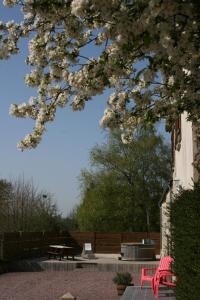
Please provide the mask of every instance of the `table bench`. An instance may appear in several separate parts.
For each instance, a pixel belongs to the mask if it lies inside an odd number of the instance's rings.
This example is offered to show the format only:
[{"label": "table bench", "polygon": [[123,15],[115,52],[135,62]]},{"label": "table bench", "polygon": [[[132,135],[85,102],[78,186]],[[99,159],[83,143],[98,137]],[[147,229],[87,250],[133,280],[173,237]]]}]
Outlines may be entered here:
[{"label": "table bench", "polygon": [[49,245],[48,256],[49,260],[52,256],[55,258],[59,257],[59,261],[60,260],[65,257],[67,257],[68,260],[68,257],[72,257],[73,261],[74,260],[74,256],[73,247],[66,246],[60,245]]}]

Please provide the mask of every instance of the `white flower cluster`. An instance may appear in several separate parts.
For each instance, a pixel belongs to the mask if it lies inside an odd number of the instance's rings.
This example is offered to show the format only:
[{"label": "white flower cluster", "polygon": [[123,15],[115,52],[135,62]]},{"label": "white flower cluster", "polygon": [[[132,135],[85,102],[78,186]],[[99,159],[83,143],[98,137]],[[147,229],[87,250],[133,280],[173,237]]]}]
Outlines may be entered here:
[{"label": "white flower cluster", "polygon": [[3,0],[3,3],[5,6],[12,7],[19,3],[19,0]]},{"label": "white flower cluster", "polygon": [[[175,1],[139,0],[133,1],[111,0],[67,0],[63,1],[3,0],[4,5],[10,7],[17,6],[24,14],[24,19],[19,25],[11,21],[6,23],[0,22],[0,59],[8,59],[10,55],[19,53],[18,44],[20,38],[29,37],[27,64],[32,67],[32,71],[25,76],[25,83],[31,87],[36,87],[38,92],[37,97],[33,97],[26,103],[12,105],[9,112],[16,117],[32,118],[36,122],[32,133],[26,136],[19,146],[22,150],[26,148],[34,148],[41,140],[47,122],[54,120],[57,107],[64,108],[69,101],[74,111],[84,109],[86,101],[90,100],[94,96],[102,93],[106,88],[111,88],[113,92],[108,99],[108,105],[100,122],[101,126],[118,127],[122,129],[122,140],[126,143],[130,141],[134,128],[141,122],[154,122],[162,117],[166,118],[168,123],[172,124],[181,111],[187,110],[190,117],[196,120],[200,120],[200,108],[199,104],[200,90],[199,84],[200,80],[200,14],[197,1]],[[90,53],[89,48],[97,48],[98,58],[89,57],[85,53]]]}]

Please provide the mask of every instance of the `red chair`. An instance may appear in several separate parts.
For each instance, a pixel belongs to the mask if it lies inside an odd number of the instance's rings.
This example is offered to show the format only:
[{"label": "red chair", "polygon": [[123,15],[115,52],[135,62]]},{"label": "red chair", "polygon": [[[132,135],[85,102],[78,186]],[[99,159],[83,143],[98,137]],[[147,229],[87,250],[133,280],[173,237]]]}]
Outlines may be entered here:
[{"label": "red chair", "polygon": [[[164,256],[166,257],[161,258],[158,268],[142,268],[142,271],[140,283],[140,288],[142,288],[143,282],[146,281],[150,281],[155,296],[157,297],[158,295],[158,288],[160,283],[162,282],[169,283],[167,280],[167,276],[172,276],[173,273],[170,272],[171,263],[174,261],[172,257],[168,256]],[[155,271],[153,275],[148,275],[149,271]]]},{"label": "red chair", "polygon": [[175,274],[170,271],[162,270],[157,270],[152,282],[153,289],[154,293],[156,299],[158,299],[158,295],[159,285],[161,284],[170,287],[176,287],[176,284],[171,281],[172,276],[175,276]]},{"label": "red chair", "polygon": [[155,272],[156,272],[158,268],[142,268],[141,278],[140,283],[140,288],[142,288],[143,282],[144,281],[150,281],[151,283],[152,289],[154,289],[153,283],[154,275],[152,275],[148,274],[150,270],[152,274],[152,271],[155,271],[154,273],[155,275]]}]

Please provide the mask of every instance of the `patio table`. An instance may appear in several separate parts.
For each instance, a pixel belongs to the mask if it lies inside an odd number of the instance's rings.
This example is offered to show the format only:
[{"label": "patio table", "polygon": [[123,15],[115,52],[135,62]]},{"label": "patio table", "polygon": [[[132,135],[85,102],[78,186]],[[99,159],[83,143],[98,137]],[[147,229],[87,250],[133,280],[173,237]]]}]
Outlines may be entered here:
[{"label": "patio table", "polygon": [[60,260],[65,257],[67,257],[67,260],[70,255],[74,261],[74,258],[73,247],[61,245],[49,245],[49,248],[48,253],[49,259],[50,259],[52,255],[55,258],[59,257],[59,261]]}]

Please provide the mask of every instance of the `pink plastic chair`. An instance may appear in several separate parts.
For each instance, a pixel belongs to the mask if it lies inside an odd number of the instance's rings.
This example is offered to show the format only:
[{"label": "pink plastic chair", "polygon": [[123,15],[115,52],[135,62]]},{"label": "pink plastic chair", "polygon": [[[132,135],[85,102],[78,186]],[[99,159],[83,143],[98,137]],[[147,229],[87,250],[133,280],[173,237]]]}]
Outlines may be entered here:
[{"label": "pink plastic chair", "polygon": [[[159,286],[160,284],[171,287],[176,287],[176,284],[171,281],[172,276],[175,276],[175,274],[170,271],[164,270],[157,270],[152,282],[153,287],[153,291],[156,299],[158,299],[158,294]],[[170,281],[169,279],[170,277]]]},{"label": "pink plastic chair", "polygon": [[[150,281],[155,296],[158,297],[158,292],[159,284],[162,282],[168,282],[166,278],[168,277],[166,276],[172,276],[172,274],[170,271],[170,267],[172,262],[174,261],[172,257],[168,256],[164,256],[166,257],[161,258],[158,268],[142,268],[142,271],[140,283],[140,288],[142,288],[143,282],[146,281]],[[153,275],[149,275],[148,272],[151,271],[155,271]]]}]

